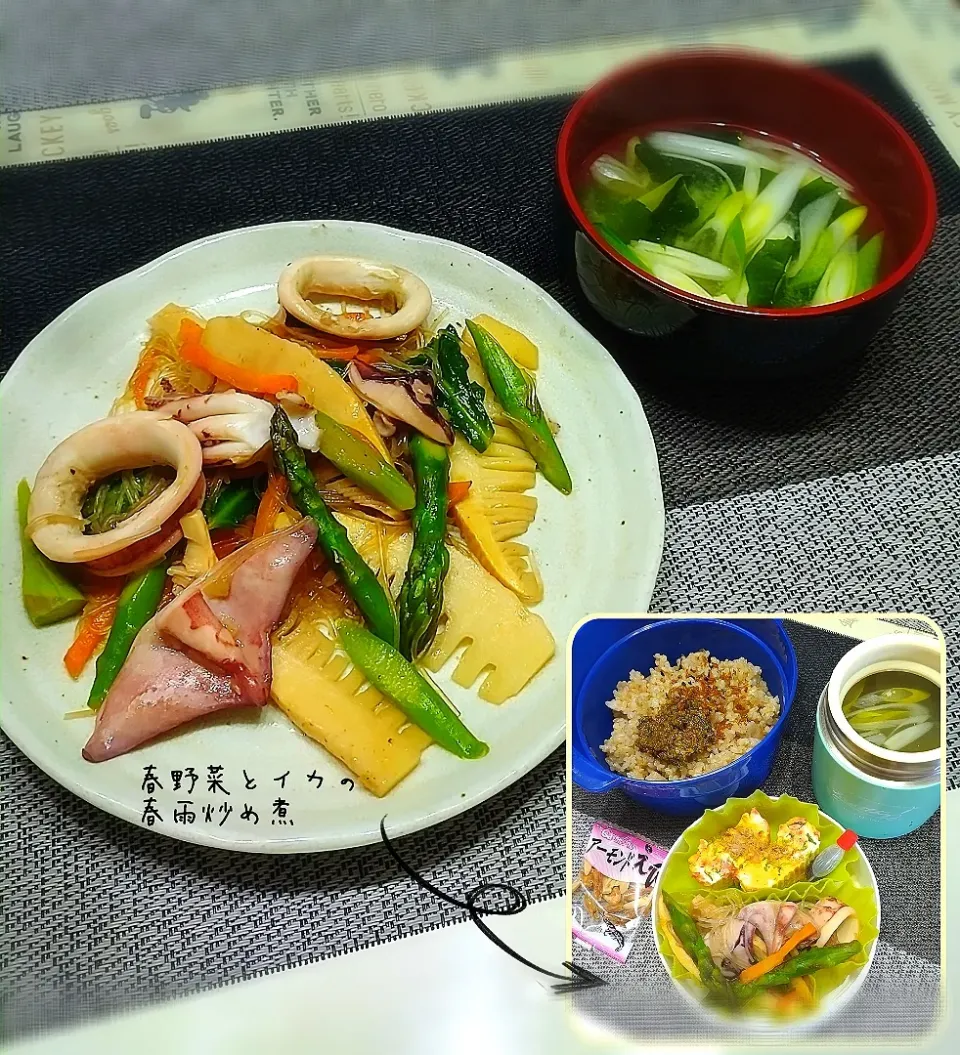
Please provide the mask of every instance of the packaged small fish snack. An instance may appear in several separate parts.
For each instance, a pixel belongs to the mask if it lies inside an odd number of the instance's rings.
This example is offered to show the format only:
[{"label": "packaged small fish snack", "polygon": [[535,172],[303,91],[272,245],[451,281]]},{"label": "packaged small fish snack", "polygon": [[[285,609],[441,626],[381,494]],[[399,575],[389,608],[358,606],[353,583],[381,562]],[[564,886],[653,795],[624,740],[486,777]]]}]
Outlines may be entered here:
[{"label": "packaged small fish snack", "polygon": [[620,963],[626,962],[641,920],[650,915],[654,884],[667,855],[665,849],[640,837],[597,821],[593,826],[584,849],[580,871],[572,886],[572,931],[574,939],[593,947]]}]

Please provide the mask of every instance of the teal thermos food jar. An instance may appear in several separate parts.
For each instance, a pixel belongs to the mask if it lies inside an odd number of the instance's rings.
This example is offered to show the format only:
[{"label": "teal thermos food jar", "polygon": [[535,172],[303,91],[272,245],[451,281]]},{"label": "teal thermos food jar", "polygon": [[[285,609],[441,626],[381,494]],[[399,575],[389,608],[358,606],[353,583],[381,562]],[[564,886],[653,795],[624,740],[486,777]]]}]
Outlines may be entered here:
[{"label": "teal thermos food jar", "polygon": [[[866,838],[894,838],[915,830],[932,816],[941,804],[942,707],[943,680],[940,644],[936,638],[915,634],[892,634],[862,642],[845,655],[837,665],[821,697],[817,712],[812,773],[815,798],[822,809],[847,828]],[[875,742],[881,737],[866,738],[855,730],[842,710],[845,697],[852,687],[869,676],[887,671],[905,672],[922,677],[939,689],[937,725],[940,731],[941,746],[924,750],[889,750]]]}]

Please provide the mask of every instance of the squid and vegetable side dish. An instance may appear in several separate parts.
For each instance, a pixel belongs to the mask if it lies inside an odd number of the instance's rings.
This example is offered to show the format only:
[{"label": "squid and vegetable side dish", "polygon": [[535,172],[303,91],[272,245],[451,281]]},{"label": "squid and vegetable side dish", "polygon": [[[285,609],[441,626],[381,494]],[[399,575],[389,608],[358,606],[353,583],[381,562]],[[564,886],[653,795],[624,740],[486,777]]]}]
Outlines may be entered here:
[{"label": "squid and vegetable side dish", "polygon": [[278,279],[278,314],[245,313],[207,318],[172,303],[149,319],[149,334],[127,384],[107,417],[81,428],[51,451],[31,486],[22,480],[18,493],[25,611],[38,628],[80,615],[64,664],[74,680],[97,658],[86,706],[67,715],[95,719],[82,755],[90,762],[107,761],[207,714],[273,704],[377,795],[385,795],[415,768],[431,743],[466,760],[488,753],[429,675],[458,653],[453,680],[495,705],[519,693],[554,655],[555,640],[534,607],[544,595],[533,552],[520,539],[535,519],[537,473],[565,495],[573,486],[550,421],[537,396],[538,349],[526,336],[485,314],[456,327],[434,308],[428,285],[404,268],[355,258],[317,256],[291,262]]},{"label": "squid and vegetable side dish", "polygon": [[845,869],[834,880],[818,881],[813,866],[821,847],[821,829],[806,815],[791,816],[775,825],[756,806],[743,814],[734,825],[708,839],[700,838],[686,861],[686,873],[694,882],[695,894],[677,880],[677,872],[659,891],[655,919],[677,977],[694,981],[713,1005],[734,1012],[781,1018],[803,1017],[814,1011],[824,996],[862,966],[877,930],[871,925],[876,912],[873,892],[857,883]]}]

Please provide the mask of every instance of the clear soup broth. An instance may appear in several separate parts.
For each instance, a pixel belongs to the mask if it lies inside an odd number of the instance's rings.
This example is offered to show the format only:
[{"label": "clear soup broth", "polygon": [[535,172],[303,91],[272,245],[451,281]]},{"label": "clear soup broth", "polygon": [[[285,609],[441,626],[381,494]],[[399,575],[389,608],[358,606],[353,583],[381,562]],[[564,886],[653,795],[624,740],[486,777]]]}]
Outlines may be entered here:
[{"label": "clear soup broth", "polygon": [[898,670],[884,670],[869,674],[851,686],[845,695],[842,704],[843,713],[854,730],[865,739],[879,747],[894,751],[921,752],[937,749],[941,742],[941,710],[940,687],[920,674]]},{"label": "clear soup broth", "polygon": [[880,278],[884,239],[876,218],[846,181],[803,153],[763,135],[717,126],[692,126],[638,135],[593,161],[579,194],[582,207],[602,238],[623,257],[674,288],[721,302],[752,307],[800,308],[835,303],[869,290]]}]

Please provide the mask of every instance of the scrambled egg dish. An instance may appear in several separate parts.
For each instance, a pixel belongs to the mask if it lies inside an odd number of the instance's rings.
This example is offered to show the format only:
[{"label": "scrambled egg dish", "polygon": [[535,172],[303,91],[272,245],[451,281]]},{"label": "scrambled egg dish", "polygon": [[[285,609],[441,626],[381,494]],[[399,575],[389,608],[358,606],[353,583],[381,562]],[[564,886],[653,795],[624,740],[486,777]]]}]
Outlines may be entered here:
[{"label": "scrambled egg dish", "polygon": [[689,858],[690,873],[701,885],[737,884],[746,892],[785,887],[804,878],[811,862],[818,853],[821,833],[804,817],[794,817],[780,825],[772,841],[769,822],[754,808],[743,815],[736,825],[711,840],[700,840],[698,851]]}]

